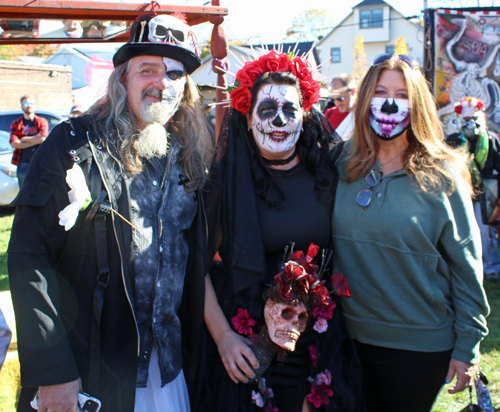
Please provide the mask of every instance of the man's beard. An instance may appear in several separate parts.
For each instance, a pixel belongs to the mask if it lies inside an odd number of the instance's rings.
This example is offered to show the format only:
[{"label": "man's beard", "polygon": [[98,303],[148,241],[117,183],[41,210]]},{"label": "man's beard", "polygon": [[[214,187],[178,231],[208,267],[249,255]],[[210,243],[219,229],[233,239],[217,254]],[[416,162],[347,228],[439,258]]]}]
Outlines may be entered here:
[{"label": "man's beard", "polygon": [[168,149],[168,134],[164,126],[159,123],[151,123],[139,133],[136,147],[138,154],[140,157],[149,159],[155,157],[165,156]]},{"label": "man's beard", "polygon": [[144,92],[141,108],[141,116],[143,120],[149,124],[139,133],[136,148],[140,157],[145,158],[160,157],[166,155],[168,148],[168,134],[164,126],[171,118],[177,107],[177,103],[169,102],[165,100],[158,102],[149,103],[145,98],[147,94],[154,95],[159,94],[156,97],[162,98],[162,93],[154,89],[149,89]]},{"label": "man's beard", "polygon": [[[148,123],[157,123],[164,125],[168,122],[178,108],[181,96],[165,96],[161,91],[151,88],[144,91],[142,97],[141,112],[141,116],[144,121]],[[162,101],[150,103],[147,99],[148,95],[156,97]]]}]

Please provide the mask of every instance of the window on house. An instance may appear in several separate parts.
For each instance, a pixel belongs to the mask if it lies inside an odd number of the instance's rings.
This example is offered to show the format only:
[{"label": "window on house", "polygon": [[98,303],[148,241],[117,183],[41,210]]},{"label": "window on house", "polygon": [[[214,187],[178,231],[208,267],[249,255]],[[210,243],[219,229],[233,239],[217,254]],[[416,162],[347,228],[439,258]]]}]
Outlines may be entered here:
[{"label": "window on house", "polygon": [[383,27],[383,9],[372,9],[368,10],[360,10],[360,28],[376,28]]},{"label": "window on house", "polygon": [[395,54],[395,46],[393,45],[386,45],[385,50],[386,48],[386,53],[389,54]]},{"label": "window on house", "polygon": [[340,48],[331,48],[331,62],[336,63],[340,63],[341,61]]}]

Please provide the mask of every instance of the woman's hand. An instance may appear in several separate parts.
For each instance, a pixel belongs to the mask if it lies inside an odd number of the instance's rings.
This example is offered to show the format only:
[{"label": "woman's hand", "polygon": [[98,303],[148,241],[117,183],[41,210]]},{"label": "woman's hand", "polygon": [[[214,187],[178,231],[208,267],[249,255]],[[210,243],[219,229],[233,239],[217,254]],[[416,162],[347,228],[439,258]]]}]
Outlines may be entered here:
[{"label": "woman's hand", "polygon": [[254,369],[259,368],[259,363],[253,352],[249,347],[250,341],[239,335],[231,329],[227,329],[220,334],[216,342],[220,356],[231,380],[236,383],[242,382],[246,383],[249,378],[254,378],[255,374],[246,360],[247,358]]},{"label": "woman's hand", "polygon": [[449,370],[446,379],[447,384],[452,381],[455,375],[457,376],[457,380],[455,385],[447,391],[451,394],[459,392],[470,386],[473,382],[476,372],[476,366],[473,364],[467,363],[452,359],[450,363]]}]

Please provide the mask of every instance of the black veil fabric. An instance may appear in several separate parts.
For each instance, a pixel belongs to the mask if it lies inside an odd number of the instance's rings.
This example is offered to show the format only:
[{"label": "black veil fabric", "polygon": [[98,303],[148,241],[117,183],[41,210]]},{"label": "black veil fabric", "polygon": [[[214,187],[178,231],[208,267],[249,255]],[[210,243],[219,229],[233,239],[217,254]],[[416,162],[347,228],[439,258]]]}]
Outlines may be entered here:
[{"label": "black veil fabric", "polygon": [[[262,309],[262,303],[252,306],[250,300],[255,287],[264,281],[268,270],[257,211],[254,172],[256,165],[249,142],[252,138],[244,116],[236,110],[231,110],[226,113],[220,132],[215,160],[211,173],[211,180],[205,199],[213,255],[220,235],[224,242],[219,249],[224,263],[216,262],[210,272],[215,291],[223,311],[228,308],[228,302],[246,301],[248,310],[252,313]],[[361,403],[361,371],[354,344],[347,336],[342,319],[340,306],[338,303],[326,333],[316,334],[313,340],[318,350],[318,363],[316,367],[311,366],[311,378],[328,368],[332,376],[331,388],[334,392],[330,403],[314,410],[332,412],[336,411],[361,412],[365,410]],[[255,385],[233,384],[223,366],[215,343],[209,336],[207,375],[205,381],[201,412],[255,412],[264,410],[251,402],[252,390],[258,391]],[[342,141],[322,114],[314,109],[308,114],[316,126],[321,128],[322,137],[329,142],[329,150]],[[266,173],[265,167],[261,173]]]}]

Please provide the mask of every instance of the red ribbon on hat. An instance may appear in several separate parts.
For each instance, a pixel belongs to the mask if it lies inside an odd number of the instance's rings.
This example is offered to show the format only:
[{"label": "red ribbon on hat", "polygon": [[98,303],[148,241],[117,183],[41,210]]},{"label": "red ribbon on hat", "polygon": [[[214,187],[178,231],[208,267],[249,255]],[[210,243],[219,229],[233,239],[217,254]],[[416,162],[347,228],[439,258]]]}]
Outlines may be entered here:
[{"label": "red ribbon on hat", "polygon": [[158,15],[155,9],[157,8],[155,7],[161,8],[160,4],[156,1],[152,1],[151,3],[153,16],[156,17]]}]

